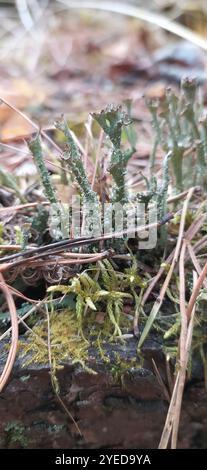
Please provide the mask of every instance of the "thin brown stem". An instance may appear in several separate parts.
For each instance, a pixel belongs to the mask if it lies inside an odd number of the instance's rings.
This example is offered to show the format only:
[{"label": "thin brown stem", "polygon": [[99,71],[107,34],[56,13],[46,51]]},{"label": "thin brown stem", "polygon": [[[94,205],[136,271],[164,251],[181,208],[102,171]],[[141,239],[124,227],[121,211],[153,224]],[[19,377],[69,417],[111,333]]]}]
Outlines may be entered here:
[{"label": "thin brown stem", "polygon": [[0,100],[3,103],[19,115],[24,119],[34,128],[39,132],[40,132],[43,137],[60,153],[62,153],[61,149],[60,148],[47,134],[44,130],[39,129],[39,126],[36,124],[27,116],[21,111],[5,99],[1,97]]},{"label": "thin brown stem", "polygon": [[189,321],[195,304],[201,288],[206,276],[207,276],[207,263],[206,263],[203,268],[198,278],[193,290],[189,301],[188,306],[186,313],[188,321]]},{"label": "thin brown stem", "polygon": [[[196,256],[193,248],[189,242],[187,242],[187,248],[192,261],[195,268],[199,276],[201,274],[202,270],[202,269],[198,260]],[[204,286],[207,290],[207,281],[204,277],[203,284]]]},{"label": "thin brown stem", "polygon": [[[193,222],[186,232],[185,235],[185,239],[190,240],[192,240],[196,234],[202,226],[206,218],[206,215],[203,215],[203,216],[193,221]],[[165,272],[165,268],[161,267],[156,275],[152,280],[149,285],[143,297],[142,302],[142,306],[144,306],[147,300],[154,288],[157,283],[161,277]],[[165,261],[165,264],[168,265],[171,263],[175,254],[175,249],[173,249],[173,250]],[[195,249],[196,244],[193,248]]]},{"label": "thin brown stem", "polygon": [[0,272],[0,287],[2,291],[5,296],[8,306],[10,314],[11,320],[12,332],[11,345],[7,360],[2,373],[0,377],[0,392],[2,391],[8,380],[11,373],[16,356],[18,344],[18,322],[16,309],[12,294],[11,294],[10,290],[5,282],[2,274]]},{"label": "thin brown stem", "polygon": [[52,361],[52,360],[51,338],[50,319],[50,318],[47,306],[46,307],[47,322],[48,330],[48,339],[47,343],[48,351],[48,357],[50,369],[50,373],[51,383],[55,394],[58,401],[63,409],[70,419],[74,424],[80,436],[82,436],[82,434],[78,425],[70,412],[61,398],[56,386],[55,385],[57,378],[56,380],[55,372]]},{"label": "thin brown stem", "polygon": [[[175,267],[177,263],[182,243],[184,233],[185,221],[189,203],[192,196],[195,188],[191,188],[188,192],[183,208],[181,216],[179,231],[178,237],[172,261],[168,272],[161,289],[159,295],[154,304],[151,311],[147,322],[140,338],[138,345],[140,349],[147,335],[149,330],[155,319],[162,305],[165,295],[167,289],[171,279]],[[145,296],[146,299],[146,293]],[[142,305],[143,305],[144,299]]]}]

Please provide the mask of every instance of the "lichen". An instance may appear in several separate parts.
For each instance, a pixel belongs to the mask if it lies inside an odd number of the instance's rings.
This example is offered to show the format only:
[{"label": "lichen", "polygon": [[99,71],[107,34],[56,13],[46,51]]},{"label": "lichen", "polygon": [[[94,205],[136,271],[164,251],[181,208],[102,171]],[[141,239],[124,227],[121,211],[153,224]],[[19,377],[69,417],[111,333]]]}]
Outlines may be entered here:
[{"label": "lichen", "polygon": [[92,113],[93,118],[97,121],[111,141],[112,145],[112,151],[111,158],[108,170],[112,176],[113,180],[112,197],[112,202],[119,202],[124,203],[128,202],[128,197],[125,179],[127,163],[132,156],[135,151],[135,140],[130,138],[130,134],[128,139],[131,146],[132,147],[124,151],[121,148],[122,128],[131,124],[131,121],[125,112],[123,111],[121,106],[114,106],[110,105],[99,113]]},{"label": "lichen", "polygon": [[46,166],[44,160],[40,136],[39,134],[27,144],[32,154],[34,159],[34,163],[35,163],[38,170],[39,175],[44,189],[45,195],[52,205],[53,204],[57,204],[57,200],[55,190],[51,182],[50,176]]},{"label": "lichen", "polygon": [[182,191],[185,186],[200,184],[206,189],[206,167],[207,163],[206,128],[206,116],[203,108],[203,104],[199,102],[198,95],[198,86],[195,79],[188,78],[184,78],[181,83],[181,90],[179,95],[177,96],[172,89],[168,88],[162,100],[147,100],[147,104],[152,117],[152,126],[155,132],[155,138],[150,161],[151,180],[154,174],[157,149],[161,147],[164,152],[171,152],[170,163],[172,168],[174,188],[177,192]]}]

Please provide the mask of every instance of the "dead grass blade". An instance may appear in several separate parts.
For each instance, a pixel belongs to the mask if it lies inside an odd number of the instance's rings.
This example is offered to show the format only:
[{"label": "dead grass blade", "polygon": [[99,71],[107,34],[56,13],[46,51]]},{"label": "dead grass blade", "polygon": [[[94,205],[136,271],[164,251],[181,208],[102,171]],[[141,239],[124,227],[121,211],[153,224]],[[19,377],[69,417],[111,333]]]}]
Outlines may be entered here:
[{"label": "dead grass blade", "polygon": [[206,263],[203,268],[198,278],[191,295],[188,305],[186,313],[188,320],[190,319],[192,312],[201,288],[206,276],[207,276],[207,263]]},{"label": "dead grass blade", "polygon": [[[198,275],[200,275],[202,271],[202,269],[196,256],[194,250],[192,246],[188,241],[187,244],[187,248],[192,261],[196,271],[197,271]],[[207,281],[204,277],[203,284],[206,289],[207,289]]]},{"label": "dead grass blade", "polygon": [[57,379],[56,377],[52,359],[51,338],[50,322],[50,318],[47,306],[46,304],[47,325],[48,327],[48,340],[47,344],[48,348],[48,357],[50,369],[50,373],[51,383],[55,394],[57,399],[61,406],[64,410],[67,415],[72,421],[75,426],[77,430],[79,435],[82,436],[82,434],[78,425],[72,415],[68,409],[60,396],[59,390],[57,390]]},{"label": "dead grass blade", "polygon": [[11,319],[12,333],[11,345],[7,360],[2,373],[0,377],[0,392],[2,391],[8,380],[13,367],[14,362],[16,357],[18,342],[18,322],[16,309],[12,294],[11,293],[9,288],[5,282],[2,274],[0,272],[0,287],[2,291],[5,296],[8,306],[10,314]]},{"label": "dead grass blade", "polygon": [[[180,368],[177,374],[166,420],[159,445],[159,449],[166,449],[168,445],[171,434],[172,434],[171,445],[172,450],[177,447],[177,443],[179,426],[181,408],[188,362],[189,360],[192,338],[195,312],[195,308],[192,309],[189,323],[188,324],[187,313],[185,305],[184,283],[181,279],[181,292],[180,296],[181,316],[181,326],[180,349]],[[185,252],[186,248],[186,242],[184,241],[181,252],[179,267],[180,267],[180,275],[183,275],[184,269]],[[197,286],[197,275],[194,271],[193,278],[194,276],[194,285]]]},{"label": "dead grass blade", "polygon": [[158,368],[153,358],[152,360],[153,366],[157,380],[160,386],[164,396],[166,400],[170,403],[170,396],[166,386],[162,378]]},{"label": "dead grass blade", "polygon": [[184,203],[182,212],[181,217],[178,237],[171,265],[157,299],[153,306],[141,336],[138,344],[138,348],[141,348],[142,345],[147,336],[156,317],[160,309],[165,296],[166,290],[169,284],[175,267],[178,260],[183,238],[185,225],[185,221],[189,203],[192,196],[195,188],[193,186],[188,192],[186,199]]},{"label": "dead grass blade", "polygon": [[[188,229],[185,234],[185,239],[189,240],[189,241],[193,239],[196,234],[202,226],[206,218],[206,214],[204,214],[201,218],[200,216],[195,220],[193,221],[191,225]],[[149,296],[153,290],[155,286],[161,277],[165,272],[165,268],[161,267],[156,275],[152,280],[149,285],[143,297],[142,302],[142,307],[144,306]],[[167,265],[171,263],[175,252],[175,248],[165,261]],[[200,241],[198,241],[194,246],[194,252],[197,246],[197,249],[201,249],[200,246]],[[205,237],[205,243],[207,243],[207,236],[206,236],[202,238],[204,239]],[[203,243],[204,245],[204,241],[203,239]],[[203,244],[202,247],[203,249]]]},{"label": "dead grass blade", "polygon": [[62,152],[59,146],[49,137],[45,131],[40,129],[38,125],[37,125],[27,116],[21,111],[5,99],[1,97],[0,98],[0,103],[3,103],[12,110],[19,115],[25,120],[43,136],[58,152],[58,153],[62,153]]},{"label": "dead grass blade", "polygon": [[174,415],[173,420],[172,431],[171,448],[175,449],[177,445],[178,430],[179,426],[181,406],[182,402],[182,398],[184,389],[186,374],[187,363],[186,356],[186,346],[188,329],[186,311],[186,303],[185,294],[186,290],[185,281],[185,268],[184,268],[186,248],[186,242],[184,239],[181,251],[179,263],[179,287],[180,303],[181,325],[181,329],[179,346],[180,354],[180,367],[176,398],[174,409]]},{"label": "dead grass blade", "polygon": [[[32,202],[34,203],[29,203],[5,207],[0,207],[0,218],[2,214],[4,217],[5,213],[7,215],[14,212],[24,210],[28,208],[29,209],[38,207],[40,204],[39,202]],[[48,201],[42,201],[41,200],[41,205],[46,206],[50,205],[50,202]]]},{"label": "dead grass blade", "polygon": [[[24,314],[21,318],[18,315],[17,317],[18,321],[18,325],[20,322],[24,322],[24,320],[39,309],[41,309],[41,306],[44,302],[45,304],[45,299],[42,300],[37,303],[39,304],[37,304],[30,309],[29,310],[28,312]],[[12,327],[9,327],[0,337],[0,341],[1,341],[9,335],[12,330]]]},{"label": "dead grass blade", "polygon": [[124,15],[132,17],[150,23],[159,27],[179,37],[192,43],[205,50],[207,50],[207,41],[199,35],[192,31],[188,28],[169,19],[165,16],[161,14],[150,11],[131,5],[127,3],[123,3],[110,1],[102,1],[98,2],[90,1],[81,1],[61,0],[57,1],[65,5],[69,8],[76,8],[101,10]]}]

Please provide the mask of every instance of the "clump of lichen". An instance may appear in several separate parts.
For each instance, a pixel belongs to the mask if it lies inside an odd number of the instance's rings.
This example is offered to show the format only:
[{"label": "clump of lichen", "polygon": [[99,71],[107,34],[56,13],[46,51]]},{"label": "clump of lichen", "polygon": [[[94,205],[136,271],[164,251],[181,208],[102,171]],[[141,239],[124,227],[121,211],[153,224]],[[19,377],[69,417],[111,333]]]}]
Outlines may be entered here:
[{"label": "clump of lichen", "polygon": [[49,361],[49,350],[51,354],[52,365],[56,368],[61,368],[61,363],[69,359],[71,360],[71,363],[75,363],[79,362],[83,364],[87,358],[87,346],[78,333],[77,321],[75,319],[73,312],[66,309],[61,312],[59,311],[51,311],[49,319],[49,330],[48,327],[48,319],[46,318],[33,327],[33,332],[29,333],[26,342],[21,340],[20,344],[21,354],[26,359],[24,365],[28,365],[32,363],[43,364],[47,364]]},{"label": "clump of lichen", "polygon": [[181,83],[181,88],[179,96],[170,88],[166,90],[165,95],[161,100],[153,99],[146,100],[152,117],[152,125],[155,131],[155,138],[150,160],[151,180],[154,178],[155,165],[157,149],[159,145],[165,153],[170,152],[170,162],[172,170],[173,186],[177,192],[182,191],[184,188],[199,184],[206,190],[207,184],[206,179],[207,157],[207,117],[202,102],[199,98],[198,91],[199,91],[197,81],[191,78],[184,78]]}]

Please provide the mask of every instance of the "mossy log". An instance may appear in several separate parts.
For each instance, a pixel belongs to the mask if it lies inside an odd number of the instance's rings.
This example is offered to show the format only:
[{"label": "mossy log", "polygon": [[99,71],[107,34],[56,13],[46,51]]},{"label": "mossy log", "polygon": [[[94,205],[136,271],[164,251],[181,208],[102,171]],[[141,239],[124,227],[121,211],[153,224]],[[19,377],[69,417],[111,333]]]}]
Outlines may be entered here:
[{"label": "mossy log", "polygon": [[[79,435],[73,422],[68,417],[60,406],[51,385],[49,365],[37,366],[31,365],[23,367],[23,360],[19,357],[16,362],[10,381],[0,397],[0,448],[118,448],[122,449],[131,448],[157,448],[168,408],[168,403],[153,371],[152,360],[153,358],[166,384],[165,368],[165,361],[161,345],[156,339],[147,340],[143,349],[143,357],[142,364],[138,361],[136,351],[138,341],[134,338],[129,338],[124,343],[106,344],[105,349],[109,362],[104,362],[95,348],[91,347],[89,351],[88,366],[98,373],[92,375],[78,365],[74,366],[69,361],[57,373],[62,399],[81,430],[83,436]],[[178,447],[183,448],[199,448],[206,447],[207,423],[207,397],[203,385],[202,374],[199,368],[195,367],[192,377],[186,388],[183,404]],[[0,365],[2,369],[5,358],[5,346],[1,342],[0,351],[1,361]]]}]

